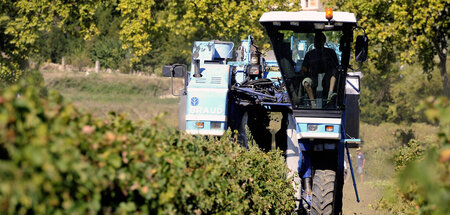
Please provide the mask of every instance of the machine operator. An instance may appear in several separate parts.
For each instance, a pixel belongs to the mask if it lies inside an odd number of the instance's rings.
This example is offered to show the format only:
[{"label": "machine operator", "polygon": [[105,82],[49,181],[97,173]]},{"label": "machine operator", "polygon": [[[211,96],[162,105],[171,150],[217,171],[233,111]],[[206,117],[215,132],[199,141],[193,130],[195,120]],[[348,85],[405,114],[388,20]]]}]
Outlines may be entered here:
[{"label": "machine operator", "polygon": [[[306,77],[303,79],[302,84],[306,90],[308,96],[311,102],[312,108],[316,108],[315,95],[320,98],[328,98],[329,101],[336,94],[333,92],[336,81],[336,79],[338,60],[336,54],[334,50],[329,48],[325,48],[324,45],[326,41],[326,36],[321,32],[316,32],[314,39],[314,46],[316,48],[312,50],[307,53],[303,62],[302,69]],[[316,89],[318,85],[318,79],[319,73],[324,73],[324,76],[322,80],[322,89],[323,87],[322,95],[316,95]]]}]

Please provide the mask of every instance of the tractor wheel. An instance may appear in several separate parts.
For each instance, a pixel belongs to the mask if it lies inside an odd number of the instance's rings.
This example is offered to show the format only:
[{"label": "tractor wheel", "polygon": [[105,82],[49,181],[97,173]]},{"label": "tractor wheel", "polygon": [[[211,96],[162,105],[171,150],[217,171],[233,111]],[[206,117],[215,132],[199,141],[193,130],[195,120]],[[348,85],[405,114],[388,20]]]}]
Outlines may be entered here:
[{"label": "tractor wheel", "polygon": [[241,121],[239,125],[238,134],[238,140],[241,146],[248,148],[248,139],[246,131],[246,127],[248,123],[248,112],[245,112],[242,116]]},{"label": "tractor wheel", "polygon": [[311,214],[316,215],[329,215],[334,214],[334,207],[333,209],[335,197],[336,172],[332,170],[316,170],[313,179],[313,186],[312,190],[313,192],[311,206]]},{"label": "tractor wheel", "polygon": [[255,142],[261,150],[267,152],[271,150],[272,140],[272,135],[268,129],[267,128],[270,122],[269,116],[266,110],[262,108],[258,107],[254,107],[249,109],[246,113],[248,115],[247,124],[248,127],[250,131]]}]

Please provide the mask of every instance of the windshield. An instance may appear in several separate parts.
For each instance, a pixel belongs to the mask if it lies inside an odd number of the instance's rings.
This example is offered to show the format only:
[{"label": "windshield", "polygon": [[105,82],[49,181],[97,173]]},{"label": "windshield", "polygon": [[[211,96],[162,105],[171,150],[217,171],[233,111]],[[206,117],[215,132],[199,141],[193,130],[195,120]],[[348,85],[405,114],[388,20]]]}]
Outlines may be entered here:
[{"label": "windshield", "polygon": [[338,94],[342,85],[342,77],[341,65],[342,53],[340,49],[344,36],[343,31],[321,31],[304,33],[300,33],[289,30],[280,30],[271,36],[272,44],[281,70],[282,70],[287,90],[291,99],[291,102],[294,109],[338,109],[342,105],[341,98]]}]

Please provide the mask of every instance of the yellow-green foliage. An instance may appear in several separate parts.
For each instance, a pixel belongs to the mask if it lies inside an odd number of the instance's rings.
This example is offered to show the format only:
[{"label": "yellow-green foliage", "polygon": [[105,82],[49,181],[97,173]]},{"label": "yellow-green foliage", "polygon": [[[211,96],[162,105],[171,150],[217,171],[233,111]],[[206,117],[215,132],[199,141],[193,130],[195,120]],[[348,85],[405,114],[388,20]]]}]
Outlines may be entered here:
[{"label": "yellow-green foliage", "polygon": [[[225,40],[238,40],[243,38],[250,33],[259,41],[263,38],[263,31],[258,21],[263,12],[274,10],[299,10],[300,1],[296,0],[283,1],[279,0],[239,1],[217,0],[192,0],[182,1],[178,0],[162,1],[134,0],[122,0],[118,5],[117,9],[121,11],[124,19],[121,26],[122,28],[120,33],[124,48],[132,48],[135,55],[134,61],[139,61],[141,57],[149,53],[153,48],[155,39],[159,36],[164,35],[168,38],[170,34],[180,35],[189,43],[195,40],[210,40],[214,39]],[[187,55],[190,49],[179,50],[179,55]]]},{"label": "yellow-green foliage", "polygon": [[[398,61],[404,63],[412,64],[417,62],[421,64],[424,72],[429,73],[436,67],[435,57],[439,57],[440,66],[441,84],[443,91],[443,95],[450,99],[450,84],[448,80],[448,70],[446,69],[448,46],[448,39],[450,31],[450,18],[448,13],[450,5],[447,0],[394,0],[390,1],[380,0],[374,0],[370,1],[362,0],[349,0],[345,1],[337,0],[327,1],[328,6],[337,6],[341,10],[355,13],[358,19],[359,25],[364,27],[370,42],[369,61],[373,62],[383,77],[387,73],[391,73],[396,69],[389,68],[393,63]],[[385,84],[389,84],[388,80],[384,80]]]},{"label": "yellow-green foliage", "polygon": [[23,81],[18,85],[13,85],[0,93],[0,214],[48,214],[63,213],[90,214],[94,213],[195,214],[227,213],[232,214],[285,214],[293,209],[293,189],[286,177],[287,170],[284,166],[284,159],[280,151],[264,153],[254,146],[247,150],[239,146],[230,135],[219,140],[186,136],[168,128],[159,127],[158,120],[154,120],[152,127],[144,127],[112,113],[108,120],[95,119],[91,115],[81,113],[71,104],[66,104],[61,96],[54,92],[50,92],[47,98],[42,98],[39,90]]},{"label": "yellow-green foliage", "polygon": [[12,62],[8,59],[4,59],[0,57],[0,84],[14,83],[15,82],[19,79],[22,73],[23,72],[19,70],[19,66],[17,63],[13,62]]},{"label": "yellow-green foliage", "polygon": [[[163,1],[145,0],[129,0],[111,1],[89,0],[70,1],[54,0],[43,0],[38,2],[27,0],[10,1],[0,0],[0,35],[2,39],[0,46],[5,56],[0,54],[0,58],[8,57],[15,61],[19,59],[26,59],[33,53],[39,51],[38,43],[42,36],[56,27],[76,36],[88,40],[92,39],[94,35],[104,34],[97,25],[101,17],[96,16],[96,12],[105,8],[111,9],[120,23],[120,29],[115,29],[120,35],[121,43],[110,44],[117,48],[120,44],[123,49],[132,53],[129,61],[132,67],[150,55],[157,56],[162,54],[169,55],[165,51],[170,48],[160,48],[161,44],[168,46],[178,46],[175,52],[183,59],[189,56],[190,45],[185,46],[194,40],[213,39],[231,40],[238,41],[248,34],[252,34],[259,42],[263,37],[263,31],[258,21],[262,13],[271,10],[300,10],[300,0],[257,0],[247,1],[203,0],[190,1],[170,0]],[[108,57],[109,53],[96,53],[101,57]],[[116,53],[115,57],[125,57],[123,53]],[[101,63],[105,64],[104,58]],[[179,46],[181,40],[183,44]],[[6,70],[1,72],[6,74]]]},{"label": "yellow-green foliage", "polygon": [[156,10],[154,7],[156,2],[152,0],[122,0],[118,5],[117,9],[121,11],[123,17],[123,21],[121,25],[121,29],[120,33],[122,42],[124,40],[123,48],[125,49],[130,48],[134,50],[135,57],[131,60],[138,61],[139,57],[143,56],[149,53],[152,49],[152,44],[151,40],[154,39],[159,30],[161,30],[161,24],[156,22],[158,21],[155,16]]},{"label": "yellow-green foliage", "polygon": [[296,0],[282,1],[278,0],[240,1],[216,0],[201,0],[199,1],[189,0],[187,1],[171,1],[170,5],[177,10],[169,14],[169,24],[176,34],[184,35],[191,39],[196,39],[195,36],[202,32],[202,37],[205,38],[226,40],[243,38],[250,34],[255,37],[257,41],[263,38],[264,33],[258,21],[263,13],[273,10],[292,10],[296,11],[300,10],[300,1]]},{"label": "yellow-green foliage", "polygon": [[[369,40],[369,61],[362,69],[364,76],[362,82],[362,120],[369,123],[378,124],[384,121],[399,123],[404,122],[410,123],[425,120],[422,113],[415,110],[419,101],[430,96],[437,96],[444,95],[450,98],[450,84],[447,77],[448,69],[446,69],[446,53],[448,49],[449,21],[449,5],[447,0],[418,0],[414,1],[402,0],[387,1],[383,0],[374,0],[370,1],[362,0],[332,0],[326,2],[329,7],[338,7],[340,11],[354,12],[358,20],[358,25],[364,27]],[[440,72],[435,71],[438,58],[440,63]],[[412,67],[406,67],[408,63]]]},{"label": "yellow-green foliage", "polygon": [[[2,38],[0,42],[0,57],[1,67],[7,67],[7,69],[0,67],[0,81],[7,81],[17,79],[18,65],[39,49],[36,45],[41,32],[49,31],[54,24],[66,31],[70,31],[74,33],[78,33],[87,39],[91,36],[98,33],[97,29],[93,20],[94,13],[100,1],[96,0],[82,0],[74,2],[59,0],[43,0],[39,1],[21,0],[16,1],[0,0],[0,37]],[[5,61],[12,62],[5,65]]]},{"label": "yellow-green foliage", "polygon": [[[337,6],[341,10],[355,13],[359,20],[360,25],[365,28],[372,45],[373,52],[372,59],[376,61],[382,53],[375,51],[380,47],[375,44],[388,45],[394,45],[389,48],[399,48],[403,50],[400,54],[402,61],[410,63],[419,58],[420,62],[433,67],[433,57],[447,48],[441,44],[442,41],[445,45],[448,36],[450,23],[448,11],[449,7],[448,1],[444,0],[419,0],[415,1],[401,0],[388,1],[380,0],[371,1],[357,0],[341,1],[339,0],[327,1],[328,6]],[[430,66],[425,69],[431,69]]]}]

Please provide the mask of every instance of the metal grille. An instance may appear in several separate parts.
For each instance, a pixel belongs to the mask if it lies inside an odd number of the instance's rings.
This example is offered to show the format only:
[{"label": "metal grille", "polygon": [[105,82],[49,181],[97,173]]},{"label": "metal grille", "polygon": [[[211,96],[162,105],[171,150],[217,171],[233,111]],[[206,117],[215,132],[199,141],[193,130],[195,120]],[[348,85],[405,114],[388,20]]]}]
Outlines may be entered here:
[{"label": "metal grille", "polygon": [[204,78],[197,78],[196,81],[196,83],[206,83],[206,79]]},{"label": "metal grille", "polygon": [[221,79],[222,81],[221,77],[212,77],[211,80],[211,84],[221,84]]}]

